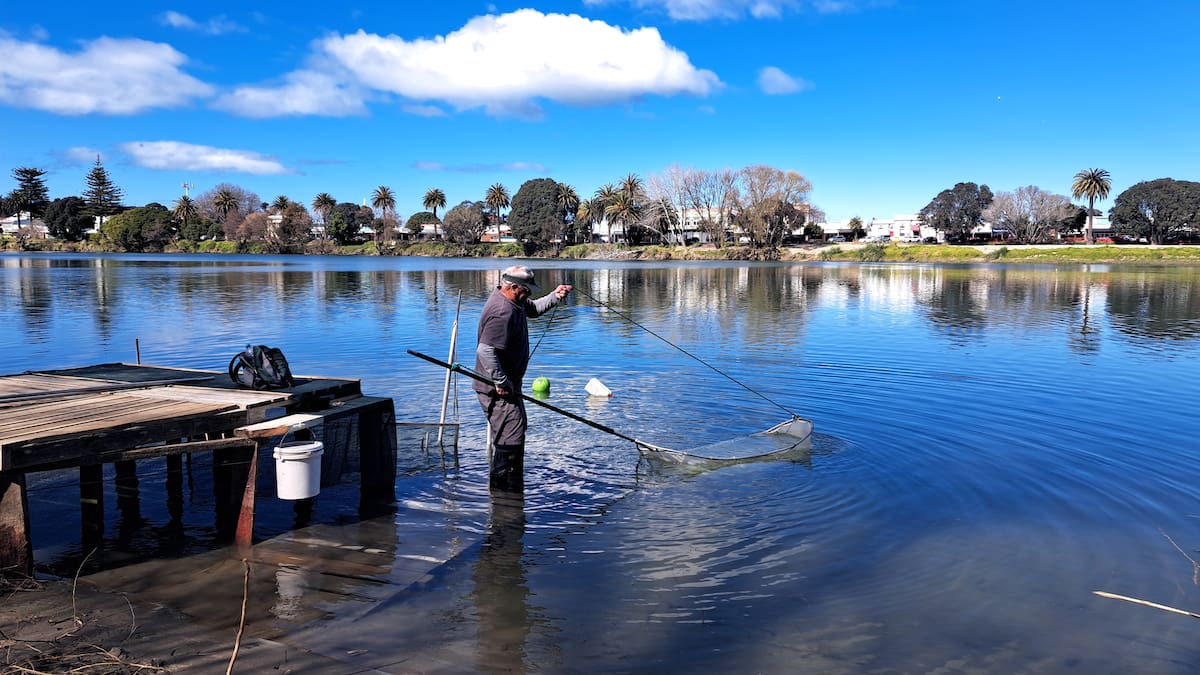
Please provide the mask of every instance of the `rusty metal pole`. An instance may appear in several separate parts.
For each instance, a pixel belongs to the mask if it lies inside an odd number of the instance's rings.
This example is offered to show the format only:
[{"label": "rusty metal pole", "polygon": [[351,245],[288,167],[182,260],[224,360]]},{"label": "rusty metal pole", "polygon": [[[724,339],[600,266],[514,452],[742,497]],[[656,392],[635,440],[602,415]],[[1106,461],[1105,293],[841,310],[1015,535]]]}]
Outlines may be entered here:
[{"label": "rusty metal pole", "polygon": [[235,542],[240,551],[247,552],[253,544],[253,531],[255,512],[255,504],[259,449],[256,444],[251,458],[248,476],[242,499],[235,535]]}]

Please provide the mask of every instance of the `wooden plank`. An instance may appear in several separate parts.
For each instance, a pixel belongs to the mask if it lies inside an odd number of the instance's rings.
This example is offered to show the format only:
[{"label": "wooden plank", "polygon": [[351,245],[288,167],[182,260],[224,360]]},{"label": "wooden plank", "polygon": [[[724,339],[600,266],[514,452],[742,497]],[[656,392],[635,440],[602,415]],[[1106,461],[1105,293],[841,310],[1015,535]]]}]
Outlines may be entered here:
[{"label": "wooden plank", "polygon": [[361,396],[361,383],[359,379],[304,375],[296,375],[296,384],[290,388],[267,391],[258,391],[243,389],[231,381],[223,369],[219,371],[122,363],[109,363],[69,369],[0,377],[0,394],[4,393],[2,381],[7,378],[12,378],[14,382],[21,378],[40,378],[47,381],[58,380],[64,388],[68,386],[78,387],[80,382],[121,383],[134,383],[195,376],[210,376],[214,378],[205,388],[269,396],[290,396],[289,408],[319,409],[326,407],[335,399]]},{"label": "wooden plank", "polygon": [[63,398],[136,389],[150,389],[160,387],[168,387],[179,384],[194,383],[213,380],[213,376],[202,376],[204,377],[175,378],[150,382],[124,383],[114,382],[94,383],[26,393],[0,394],[0,404],[6,407],[32,401]]},{"label": "wooden plank", "polygon": [[234,434],[239,437],[250,439],[261,439],[284,435],[285,433],[299,429],[311,429],[324,423],[325,416],[320,413],[298,413],[241,427],[235,429]]},{"label": "wooden plank", "polygon": [[73,458],[56,463],[44,462],[29,470],[29,472],[46,471],[88,465],[114,463],[119,461],[148,459],[165,456],[171,458],[190,453],[212,452],[218,450],[256,447],[255,443],[252,439],[238,438],[220,438],[218,439],[154,445],[144,447],[103,452]]},{"label": "wooden plank", "polygon": [[210,375],[217,376],[217,382],[225,382],[228,389],[235,387],[223,370],[205,370],[188,368],[156,366],[144,364],[115,363],[99,364],[67,369],[39,371],[43,375],[80,378],[119,382],[138,382],[164,379],[175,376]]},{"label": "wooden plank", "polygon": [[197,386],[171,386],[141,390],[134,390],[130,395],[150,399],[175,400],[198,402],[217,402],[234,404],[243,409],[272,404],[284,404],[293,398],[293,394],[284,390],[274,391],[260,391],[244,389],[227,389]]},{"label": "wooden plank", "polygon": [[185,401],[155,400],[119,393],[54,402],[50,404],[35,404],[17,410],[7,409],[0,411],[0,449],[22,442],[37,439],[46,440],[106,429],[124,427],[163,419],[203,414],[235,409],[235,405],[224,403],[194,403]]},{"label": "wooden plank", "polygon": [[167,410],[157,408],[152,415],[126,416],[119,423],[115,420],[99,427],[91,420],[62,432],[44,431],[42,435],[4,443],[0,448],[0,470],[33,470],[40,465],[74,461],[82,463],[90,455],[145,445],[167,439],[227,431],[245,423],[245,414],[232,410],[232,406],[221,407],[215,404],[207,406],[175,403],[175,407]]},{"label": "wooden plank", "polygon": [[[118,381],[131,382],[149,380],[164,379],[172,374],[200,374],[215,375],[214,387],[236,390],[240,388],[231,381],[224,370],[204,370],[175,367],[155,366],[146,364],[110,363],[77,368],[43,372],[52,375],[91,378]],[[337,396],[344,396],[353,393],[361,394],[359,379],[306,375],[296,375],[297,384],[293,387],[277,391],[291,392],[302,398],[335,390],[347,392]]]},{"label": "wooden plank", "polygon": [[98,383],[94,380],[34,373],[25,373],[18,375],[11,375],[0,377],[0,396],[43,393],[76,388],[83,386],[94,386]]},{"label": "wooden plank", "polygon": [[241,427],[234,430],[235,435],[247,438],[266,438],[283,435],[290,430],[311,429],[321,425],[328,418],[336,418],[352,414],[358,414],[391,399],[364,396],[341,402],[327,409],[317,411],[297,413]]},{"label": "wooden plank", "polygon": [[[117,363],[70,369],[0,377],[0,391],[52,391],[57,387],[78,390],[82,381],[107,385],[142,384],[150,387],[83,395],[74,398],[31,401],[19,406],[0,406],[0,470],[29,469],[62,462],[82,464],[99,453],[114,452],[191,435],[226,431],[265,419],[271,410],[294,412],[320,409],[339,399],[361,396],[359,380],[330,378],[302,380],[294,387],[285,390],[257,391],[239,388],[220,372]],[[163,380],[193,376],[216,376],[202,386],[152,386]],[[351,414],[352,408],[338,406],[332,414]]]}]

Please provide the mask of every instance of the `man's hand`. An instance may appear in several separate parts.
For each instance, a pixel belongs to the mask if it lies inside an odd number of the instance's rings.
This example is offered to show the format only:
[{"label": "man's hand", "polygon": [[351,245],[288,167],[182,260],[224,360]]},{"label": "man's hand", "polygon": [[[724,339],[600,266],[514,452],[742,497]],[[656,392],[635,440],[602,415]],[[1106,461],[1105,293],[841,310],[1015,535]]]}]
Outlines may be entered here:
[{"label": "man's hand", "polygon": [[495,387],[497,395],[503,398],[511,397],[512,392],[510,389],[503,387],[497,386]]},{"label": "man's hand", "polygon": [[573,290],[573,286],[569,285],[559,285],[554,291],[555,295],[560,299],[564,298]]}]

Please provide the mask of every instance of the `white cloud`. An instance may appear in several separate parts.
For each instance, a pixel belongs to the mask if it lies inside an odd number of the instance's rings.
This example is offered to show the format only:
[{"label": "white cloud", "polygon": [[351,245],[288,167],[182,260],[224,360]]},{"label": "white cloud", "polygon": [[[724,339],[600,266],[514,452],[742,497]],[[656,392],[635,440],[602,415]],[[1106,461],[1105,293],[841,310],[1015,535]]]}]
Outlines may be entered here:
[{"label": "white cloud", "polygon": [[196,21],[188,16],[176,11],[167,11],[160,18],[162,23],[171,27],[214,35],[247,31],[244,27],[228,19],[222,15],[214,17],[202,23]]},{"label": "white cloud", "polygon": [[97,149],[84,146],[75,146],[67,149],[64,153],[65,158],[69,161],[75,163],[83,163],[90,164],[94,163],[97,157],[103,154]]},{"label": "white cloud", "polygon": [[576,105],[594,105],[633,100],[643,96],[708,95],[722,85],[714,72],[695,68],[684,53],[665,43],[655,28],[627,30],[574,15],[547,14],[527,9],[502,15],[477,17],[449,35],[409,41],[393,35],[385,37],[363,32],[328,37],[316,43],[321,53],[367,87],[418,102],[439,102],[460,110],[483,107],[489,114],[537,118],[541,113],[538,99]]},{"label": "white cloud", "polygon": [[432,105],[422,105],[408,104],[401,106],[403,110],[411,114],[424,117],[444,117],[448,114],[442,108]]},{"label": "white cloud", "polygon": [[120,144],[119,149],[128,154],[138,166],[159,170],[228,171],[258,175],[272,175],[293,173],[273,157],[250,151],[219,148],[173,141],[139,141]]},{"label": "white cloud", "polygon": [[[585,0],[585,5],[592,6],[611,4],[618,1],[625,1],[637,8],[663,11],[671,18],[678,21],[702,21],[714,19],[740,19],[747,15],[757,19],[779,18],[787,11],[797,11],[807,7],[818,13],[824,14],[854,11],[864,0]],[[885,3],[889,0],[865,0],[870,4]]]},{"label": "white cloud", "polygon": [[414,168],[424,171],[445,171],[463,173],[481,173],[510,172],[543,173],[547,170],[543,164],[534,162],[482,163],[458,165],[447,165],[440,162],[426,161],[418,161],[413,164]]},{"label": "white cloud", "polygon": [[285,76],[283,84],[276,86],[241,86],[214,101],[213,107],[247,117],[260,118],[299,115],[345,116],[366,114],[364,96],[359,88],[332,74],[311,70],[298,70]]},{"label": "white cloud", "polygon": [[500,165],[500,169],[507,171],[542,172],[546,171],[546,168],[543,164],[534,162],[513,162]]},{"label": "white cloud", "polygon": [[36,109],[64,115],[107,114],[135,114],[149,109],[183,106],[195,98],[209,96],[213,90],[211,86],[180,71],[187,58],[169,45],[136,39],[117,39],[102,37],[85,44],[80,52],[66,53],[53,47],[30,42],[24,42],[0,36],[0,100],[11,105]]},{"label": "white cloud", "polygon": [[[738,19],[747,14],[756,18],[774,18],[782,15],[785,8],[796,7],[799,3],[795,0],[627,0],[633,7],[655,9],[665,11],[670,18],[681,21],[699,21],[713,19]],[[585,0],[585,5],[599,5],[610,4],[616,0]]]},{"label": "white cloud", "polygon": [[812,84],[800,78],[791,76],[779,68],[772,66],[767,66],[760,70],[758,77],[758,85],[763,92],[769,95],[783,95],[796,93],[813,88]]}]

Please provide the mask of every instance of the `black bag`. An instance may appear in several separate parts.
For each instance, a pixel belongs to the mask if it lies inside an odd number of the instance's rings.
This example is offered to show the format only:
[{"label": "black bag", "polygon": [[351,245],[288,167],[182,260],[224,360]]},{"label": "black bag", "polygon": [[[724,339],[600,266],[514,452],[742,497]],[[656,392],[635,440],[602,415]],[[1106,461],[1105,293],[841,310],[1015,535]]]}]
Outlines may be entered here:
[{"label": "black bag", "polygon": [[290,368],[284,355],[280,349],[263,345],[253,346],[247,345],[246,349],[233,357],[228,366],[228,373],[233,382],[239,386],[258,390],[290,387],[295,384]]}]

